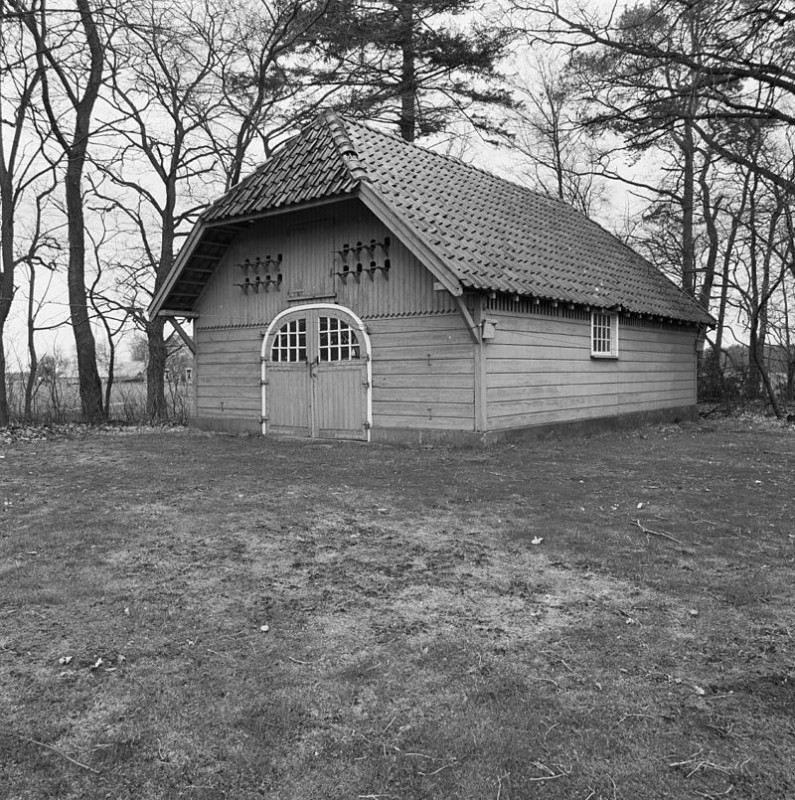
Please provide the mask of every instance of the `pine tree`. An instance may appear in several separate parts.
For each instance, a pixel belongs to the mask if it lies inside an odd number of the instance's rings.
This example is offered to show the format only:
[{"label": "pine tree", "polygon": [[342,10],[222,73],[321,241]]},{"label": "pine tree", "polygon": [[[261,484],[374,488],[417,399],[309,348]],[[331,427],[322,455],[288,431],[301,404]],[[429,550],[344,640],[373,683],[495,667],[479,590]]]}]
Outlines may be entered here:
[{"label": "pine tree", "polygon": [[331,0],[326,13],[313,34],[313,42],[322,51],[323,63],[314,76],[322,86],[337,85],[334,102],[338,109],[356,116],[395,124],[405,141],[444,130],[453,119],[465,116],[482,131],[500,130],[499,120],[490,118],[490,111],[513,106],[510,93],[505,88],[497,66],[510,41],[510,32],[470,21],[478,6],[475,0]]}]

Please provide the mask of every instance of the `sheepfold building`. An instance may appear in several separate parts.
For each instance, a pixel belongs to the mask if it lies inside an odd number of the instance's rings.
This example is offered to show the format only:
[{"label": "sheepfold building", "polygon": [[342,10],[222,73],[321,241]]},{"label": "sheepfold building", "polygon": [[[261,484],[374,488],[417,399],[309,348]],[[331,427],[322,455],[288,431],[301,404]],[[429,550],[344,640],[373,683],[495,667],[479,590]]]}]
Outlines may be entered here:
[{"label": "sheepfold building", "polygon": [[193,322],[195,425],[207,429],[305,437],[424,441],[491,441],[520,432],[536,434],[564,425],[588,427],[692,416],[696,402],[696,345],[699,328],[712,322],[708,314],[657,269],[593,221],[566,205],[468,165],[326,111],[249,176],[204,211],[151,304],[150,313]]}]

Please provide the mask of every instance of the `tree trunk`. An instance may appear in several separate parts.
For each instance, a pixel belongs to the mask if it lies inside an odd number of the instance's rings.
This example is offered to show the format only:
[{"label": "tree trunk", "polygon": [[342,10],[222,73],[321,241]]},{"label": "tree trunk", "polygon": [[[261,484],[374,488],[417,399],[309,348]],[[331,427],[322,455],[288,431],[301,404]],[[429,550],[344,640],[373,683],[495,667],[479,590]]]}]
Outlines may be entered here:
[{"label": "tree trunk", "polygon": [[683,196],[682,201],[683,223],[682,261],[682,289],[696,300],[695,255],[694,224],[695,210],[695,183],[696,179],[695,162],[695,146],[692,124],[688,119],[685,123],[685,129],[682,145],[684,159],[683,172]]},{"label": "tree trunk", "polygon": [[416,139],[416,55],[414,45],[414,3],[410,0],[400,4],[400,15],[403,29],[401,78],[400,89],[401,108],[399,126],[401,136],[405,141],[412,142]]},{"label": "tree trunk", "polygon": [[768,370],[764,361],[764,353],[760,351],[756,331],[758,324],[755,319],[753,327],[752,347],[750,353],[751,359],[754,364],[755,370],[764,388],[771,406],[775,415],[778,419],[782,419],[783,413],[781,409],[773,386],[770,379]]},{"label": "tree trunk", "polygon": [[75,0],[91,56],[90,68],[83,97],[74,105],[75,123],[70,147],[67,153],[68,163],[65,175],[65,186],[69,248],[68,286],[71,319],[74,332],[79,379],[79,386],[83,419],[90,424],[97,424],[104,419],[102,388],[96,361],[96,346],[90,322],[87,293],[85,283],[85,264],[84,213],[82,193],[82,178],[87,152],[91,117],[101,84],[104,61],[104,55],[95,20],[88,0]]},{"label": "tree trunk", "polygon": [[13,251],[14,235],[14,212],[11,182],[11,177],[5,167],[5,154],[0,144],[0,210],[2,214],[0,218],[0,411],[0,427],[6,427],[10,421],[6,380],[6,366],[4,348],[4,328],[11,309],[14,292],[14,255]]},{"label": "tree trunk", "polygon": [[75,339],[82,417],[89,424],[99,424],[104,418],[102,388],[96,360],[96,347],[88,312],[88,301],[85,283],[85,259],[84,218],[81,187],[81,180],[84,158],[77,154],[70,158],[65,177],[65,189],[68,220],[67,224],[69,245],[68,288],[70,315]]},{"label": "tree trunk", "polygon": [[108,335],[107,340],[108,353],[107,366],[107,377],[104,396],[104,406],[106,418],[112,417],[111,399],[114,382],[116,345],[112,336]]},{"label": "tree trunk", "polygon": [[[150,422],[164,422],[168,420],[169,411],[165,396],[165,373],[167,358],[167,350],[164,338],[165,320],[161,317],[146,322],[146,331],[148,347],[147,380],[147,416]],[[166,199],[162,214],[162,226],[160,240],[160,254],[155,273],[155,294],[161,287],[174,263],[175,237],[176,230],[175,219],[175,212],[177,201],[177,181],[179,152],[182,139],[179,148],[175,147],[168,179],[165,181]]]},{"label": "tree trunk", "polygon": [[0,338],[0,428],[7,427],[10,423],[10,415],[8,405],[8,400],[6,378],[6,362],[3,344],[1,335]]},{"label": "tree trunk", "polygon": [[33,401],[36,389],[36,383],[39,363],[35,343],[35,291],[36,273],[34,265],[31,261],[28,265],[29,272],[28,293],[27,338],[29,369],[28,376],[25,387],[24,408],[24,416],[26,421],[30,422],[33,418]]},{"label": "tree trunk", "polygon": [[167,351],[164,339],[165,320],[159,316],[147,322],[146,331],[148,350],[148,359],[146,372],[147,388],[147,399],[146,414],[150,422],[165,422],[168,418],[168,409],[165,396],[165,371],[167,356]]}]

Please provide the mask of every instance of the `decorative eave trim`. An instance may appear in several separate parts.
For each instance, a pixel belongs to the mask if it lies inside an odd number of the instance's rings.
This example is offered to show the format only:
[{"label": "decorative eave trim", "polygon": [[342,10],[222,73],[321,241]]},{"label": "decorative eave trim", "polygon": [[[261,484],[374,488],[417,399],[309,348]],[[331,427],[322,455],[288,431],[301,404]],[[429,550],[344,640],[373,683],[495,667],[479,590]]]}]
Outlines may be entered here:
[{"label": "decorative eave trim", "polygon": [[363,203],[393,231],[404,245],[422,262],[451,295],[458,297],[464,293],[459,279],[452,272],[433,246],[418,234],[417,230],[401,216],[387,203],[374,186],[367,182],[361,182],[359,188],[359,196]]}]

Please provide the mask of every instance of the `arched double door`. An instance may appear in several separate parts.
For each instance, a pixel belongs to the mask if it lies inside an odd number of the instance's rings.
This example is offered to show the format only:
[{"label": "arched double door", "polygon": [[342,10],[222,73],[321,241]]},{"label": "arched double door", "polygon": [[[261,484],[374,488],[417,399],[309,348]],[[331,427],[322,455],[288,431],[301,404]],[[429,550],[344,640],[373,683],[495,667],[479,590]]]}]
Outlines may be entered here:
[{"label": "arched double door", "polygon": [[270,325],[263,340],[262,359],[262,379],[263,433],[319,438],[369,439],[371,416],[371,374],[369,337],[361,320],[350,311],[332,304],[320,304],[295,307],[279,314]]}]

